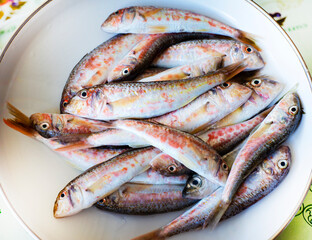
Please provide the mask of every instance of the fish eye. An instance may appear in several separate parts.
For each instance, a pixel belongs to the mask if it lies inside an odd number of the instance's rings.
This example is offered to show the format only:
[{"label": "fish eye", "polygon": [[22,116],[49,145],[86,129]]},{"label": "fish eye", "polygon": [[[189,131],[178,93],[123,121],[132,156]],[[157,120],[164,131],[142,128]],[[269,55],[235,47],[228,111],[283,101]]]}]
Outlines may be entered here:
[{"label": "fish eye", "polygon": [[82,90],[79,95],[80,97],[84,99],[88,97],[88,91],[86,90]]},{"label": "fish eye", "polygon": [[173,173],[174,172],[178,169],[177,168],[175,165],[170,165],[168,168],[169,172]]},{"label": "fish eye", "polygon": [[252,53],[253,51],[254,50],[250,47],[246,47],[245,50],[246,53]]},{"label": "fish eye", "polygon": [[40,128],[43,130],[47,130],[49,128],[49,124],[45,122],[40,124]]},{"label": "fish eye", "polygon": [[283,160],[279,160],[278,162],[278,166],[280,169],[284,169],[287,168],[288,164],[287,160],[281,159]]},{"label": "fish eye", "polygon": [[65,196],[65,194],[63,193],[59,196],[62,198],[66,197]]},{"label": "fish eye", "polygon": [[230,87],[231,85],[231,83],[227,82],[225,82],[220,85],[222,89],[223,87],[224,89]]},{"label": "fish eye", "polygon": [[201,179],[198,177],[194,177],[190,182],[191,187],[197,188],[195,187],[200,187],[202,183]]},{"label": "fish eye", "polygon": [[296,115],[297,114],[299,109],[298,108],[297,106],[291,106],[288,111],[291,115]]},{"label": "fish eye", "polygon": [[226,170],[230,170],[229,169],[226,163],[224,161],[221,166],[223,170],[228,171]]},{"label": "fish eye", "polygon": [[251,85],[254,87],[257,87],[261,86],[262,82],[262,80],[260,79],[254,79],[251,81]]},{"label": "fish eye", "polygon": [[125,76],[126,76],[130,74],[130,69],[127,67],[128,68],[124,68],[122,71],[122,75]]}]

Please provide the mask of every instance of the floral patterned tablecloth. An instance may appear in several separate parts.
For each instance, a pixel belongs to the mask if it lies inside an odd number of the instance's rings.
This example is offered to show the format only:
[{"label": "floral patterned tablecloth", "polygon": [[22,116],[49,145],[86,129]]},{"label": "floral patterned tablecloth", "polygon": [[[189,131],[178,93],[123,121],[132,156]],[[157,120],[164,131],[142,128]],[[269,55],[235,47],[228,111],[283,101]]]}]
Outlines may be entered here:
[{"label": "floral patterned tablecloth", "polygon": [[[297,46],[306,62],[308,67],[312,72],[312,46],[311,42],[312,36],[312,18],[311,14],[312,4],[312,0],[254,0],[261,6],[285,29]],[[21,23],[39,6],[46,0],[0,0],[0,55],[7,42]],[[309,191],[297,214],[284,231],[276,238],[277,240],[312,239],[312,185]],[[13,223],[12,217],[8,212],[8,206],[0,205],[0,223],[15,224],[13,228],[7,228],[6,231],[12,231],[12,233],[6,234],[0,231],[0,239],[27,239],[30,237],[24,237],[26,233],[20,226],[16,226],[17,222]],[[17,234],[14,229],[16,228],[17,232],[21,230],[21,233]],[[1,200],[0,204],[4,203]]]}]

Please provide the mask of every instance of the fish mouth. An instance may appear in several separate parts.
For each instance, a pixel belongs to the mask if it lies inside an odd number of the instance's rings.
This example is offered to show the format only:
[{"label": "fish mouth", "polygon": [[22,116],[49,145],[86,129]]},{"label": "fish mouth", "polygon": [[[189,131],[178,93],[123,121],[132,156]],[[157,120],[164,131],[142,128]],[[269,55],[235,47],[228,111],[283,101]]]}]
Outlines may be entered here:
[{"label": "fish mouth", "polygon": [[57,214],[58,206],[58,198],[57,198],[54,204],[53,212],[53,216],[56,218],[60,218],[63,217]]}]

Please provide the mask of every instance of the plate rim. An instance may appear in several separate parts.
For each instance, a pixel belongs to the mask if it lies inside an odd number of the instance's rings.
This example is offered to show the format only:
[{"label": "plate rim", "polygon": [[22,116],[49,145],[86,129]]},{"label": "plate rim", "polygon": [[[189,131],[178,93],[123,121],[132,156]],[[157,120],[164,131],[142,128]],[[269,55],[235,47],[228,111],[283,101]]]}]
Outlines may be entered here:
[{"label": "plate rim", "polygon": [[[312,76],[299,50],[293,41],[287,33],[269,14],[269,13],[258,4],[252,0],[241,0],[246,2],[256,9],[274,25],[277,30],[281,33],[296,55],[304,71],[307,78],[310,89],[312,91]],[[50,3],[54,0],[47,0],[37,7],[21,24],[15,31],[8,41],[3,50],[0,56],[0,65],[4,58],[6,53],[11,45],[15,38],[28,22],[39,12]],[[305,188],[305,192],[303,192],[297,205],[294,209],[291,214],[269,239],[275,239],[290,223],[295,216],[304,200],[307,194],[312,183],[312,168]],[[9,200],[2,185],[0,184],[0,194],[3,198],[9,209],[14,217],[28,234],[35,239],[41,239],[23,220],[19,215]]]}]

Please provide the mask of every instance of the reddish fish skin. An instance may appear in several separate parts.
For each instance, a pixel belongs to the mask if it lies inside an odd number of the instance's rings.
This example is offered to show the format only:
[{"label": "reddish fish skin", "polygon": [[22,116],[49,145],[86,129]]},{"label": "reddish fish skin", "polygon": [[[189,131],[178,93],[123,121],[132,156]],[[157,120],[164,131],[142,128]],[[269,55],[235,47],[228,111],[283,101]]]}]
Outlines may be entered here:
[{"label": "reddish fish skin", "polygon": [[143,138],[148,142],[185,165],[187,167],[205,177],[213,182],[222,186],[226,180],[228,172],[228,168],[216,151],[211,148],[210,146],[200,139],[190,134],[162,125],[138,120],[117,120],[112,123],[112,127],[126,130],[135,134]]},{"label": "reddish fish skin", "polygon": [[179,108],[185,105],[197,97],[215,86],[220,84],[226,81],[245,69],[244,61],[223,68],[211,74],[189,79],[155,82],[126,82],[110,83],[89,88],[84,89],[80,91],[73,97],[65,108],[65,112],[84,117],[102,120],[108,120],[130,118],[149,118],[161,115]]},{"label": "reddish fish skin", "polygon": [[179,32],[209,32],[209,33],[227,36],[234,38],[246,43],[252,44],[257,47],[250,35],[240,30],[234,28],[208,17],[189,11],[167,8],[158,8],[150,6],[135,6],[131,7],[120,9],[109,16],[102,25],[102,31],[113,33],[125,33],[129,32],[134,33],[143,33],[147,34],[156,33]]},{"label": "reddish fish skin", "polygon": [[134,34],[119,34],[106,41],[94,49],[89,53],[84,56],[76,65],[71,72],[65,85],[62,94],[60,105],[60,109],[61,113],[64,113],[64,108],[68,103],[73,96],[80,90],[84,88],[93,86],[99,84],[105,83],[107,80],[108,73],[110,69],[114,64],[117,61],[134,46],[148,35]]},{"label": "reddish fish skin", "polygon": [[[241,182],[255,167],[257,162],[261,161],[261,156],[265,156],[269,152],[273,150],[286,140],[291,133],[296,129],[300,122],[302,114],[301,109],[301,105],[299,97],[296,93],[288,93],[279,101],[253,134],[249,136],[235,160],[226,184],[222,197],[223,201],[227,203],[231,201],[235,193]],[[291,108],[296,108],[296,112],[291,113]]]},{"label": "reddish fish skin", "polygon": [[182,194],[183,185],[164,184],[158,185],[142,184],[138,184],[128,183],[120,187],[120,189],[96,203],[95,206],[103,210],[112,211],[118,213],[136,215],[144,215],[153,214],[164,213],[172,211],[177,211],[189,206],[197,201],[197,200],[183,198],[181,192]]},{"label": "reddish fish skin", "polygon": [[236,62],[240,61],[245,58],[248,67],[244,71],[258,70],[264,67],[264,62],[260,52],[259,52],[251,46],[232,39],[205,39],[199,40],[187,41],[174,45],[165,50],[160,56],[155,59],[152,64],[153,66],[170,68],[193,63],[194,61],[198,61],[198,59],[203,59],[216,53],[219,53],[223,55],[223,61],[222,66],[226,66]]},{"label": "reddish fish skin", "polygon": [[149,167],[149,162],[160,153],[159,149],[149,147],[151,148],[146,148],[129,151],[119,155],[107,161],[94,166],[81,174],[71,181],[59,192],[54,205],[54,217],[59,218],[69,216],[77,213],[86,208],[90,207],[100,199],[105,197],[117,190],[120,186],[129,181],[134,177],[143,171],[146,171]]},{"label": "reddish fish skin", "polygon": [[[290,150],[287,146],[282,146],[264,160],[262,164],[258,166],[256,171],[249,175],[237,192],[230,206],[223,216],[222,220],[226,219],[239,213],[264,197],[276,188],[281,183],[288,173],[291,165],[291,155]],[[217,209],[219,201],[221,198],[223,187],[220,187],[212,194],[204,198],[193,207],[166,225],[156,230],[133,239],[134,240],[155,240],[164,239],[174,235],[193,230],[200,230],[206,227]],[[280,161],[284,161],[285,166],[279,164]]]},{"label": "reddish fish skin", "polygon": [[103,122],[95,120],[87,119],[68,114],[61,114],[39,113],[34,113],[30,117],[31,126],[42,136],[46,138],[51,138],[56,137],[58,138],[64,136],[69,136],[73,134],[88,134],[96,132],[100,132],[107,129],[103,123]]},{"label": "reddish fish skin", "polygon": [[135,46],[116,63],[114,67],[110,71],[107,78],[108,82],[117,81],[127,81],[132,80],[152,63],[152,62],[159,54],[170,46],[177,43],[187,40],[207,38],[212,37],[208,34],[202,33],[167,33],[165,34],[152,34],[145,38],[141,41]]},{"label": "reddish fish skin", "polygon": [[209,130],[198,135],[198,137],[205,141],[217,151],[221,156],[229,152],[236,146],[244,139],[245,139],[254,128],[263,121],[269,112],[270,112],[271,108],[257,115],[251,119],[240,123],[214,129]]},{"label": "reddish fish skin", "polygon": [[[67,162],[72,166],[80,170],[85,170],[97,164],[105,161],[128,150],[128,148],[99,148],[93,148],[80,150],[66,151],[59,153],[65,157]],[[8,103],[8,109],[10,113],[16,118],[12,119],[3,119],[4,123],[13,129],[31,138],[35,139],[49,147],[50,149],[54,150],[58,148],[66,146],[63,142],[53,138],[45,138],[40,135],[37,130],[32,127],[33,123],[29,117],[28,117],[19,110],[12,105]],[[46,118],[43,118],[43,122],[46,123]]]}]

